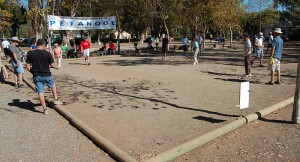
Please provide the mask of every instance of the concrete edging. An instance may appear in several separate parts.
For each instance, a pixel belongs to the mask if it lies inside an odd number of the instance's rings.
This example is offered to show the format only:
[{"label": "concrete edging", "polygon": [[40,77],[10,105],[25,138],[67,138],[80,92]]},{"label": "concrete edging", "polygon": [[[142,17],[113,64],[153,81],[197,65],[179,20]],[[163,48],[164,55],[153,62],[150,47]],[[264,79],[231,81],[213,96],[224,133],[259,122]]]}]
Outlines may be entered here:
[{"label": "concrete edging", "polygon": [[[78,129],[94,142],[96,143],[102,148],[115,158],[120,161],[129,162],[137,162],[137,160],[136,160],[130,156],[125,152],[117,147],[98,133],[81,121],[74,115],[65,109],[60,105],[54,105],[54,104],[49,98],[45,96],[45,101],[49,104],[59,113],[64,117]],[[31,89],[35,90],[35,86],[31,83],[24,77],[23,80]],[[14,70],[7,66],[9,70],[13,71]]]},{"label": "concrete edging", "polygon": [[248,115],[245,117],[239,119],[219,128],[203,135],[199,137],[185,143],[165,152],[147,160],[145,161],[148,162],[162,162],[171,160],[183,154],[211,141],[236,129],[252,121],[262,117],[282,108],[294,102],[294,97],[290,97],[290,98],[281,102],[266,108],[253,114]]}]

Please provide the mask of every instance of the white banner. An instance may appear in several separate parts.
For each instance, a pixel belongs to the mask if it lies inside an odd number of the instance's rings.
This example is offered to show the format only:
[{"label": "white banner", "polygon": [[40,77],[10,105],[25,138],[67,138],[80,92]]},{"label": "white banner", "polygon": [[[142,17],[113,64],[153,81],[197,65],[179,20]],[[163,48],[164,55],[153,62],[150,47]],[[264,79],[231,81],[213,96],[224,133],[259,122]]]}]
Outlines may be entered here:
[{"label": "white banner", "polygon": [[86,30],[105,29],[116,29],[116,23],[115,18],[114,16],[108,17],[76,17],[58,16],[48,15],[48,26],[49,30]]}]

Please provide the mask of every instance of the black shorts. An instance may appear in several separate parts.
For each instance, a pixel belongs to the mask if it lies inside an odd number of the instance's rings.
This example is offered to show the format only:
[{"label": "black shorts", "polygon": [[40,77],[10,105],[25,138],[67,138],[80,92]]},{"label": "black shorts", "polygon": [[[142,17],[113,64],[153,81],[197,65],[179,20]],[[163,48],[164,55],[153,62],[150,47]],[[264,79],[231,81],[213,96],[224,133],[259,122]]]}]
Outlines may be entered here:
[{"label": "black shorts", "polygon": [[9,48],[4,48],[4,52],[5,56],[11,56],[12,54],[12,53]]},{"label": "black shorts", "polygon": [[167,53],[168,51],[168,47],[166,46],[167,47],[162,47],[162,51],[163,53]]}]

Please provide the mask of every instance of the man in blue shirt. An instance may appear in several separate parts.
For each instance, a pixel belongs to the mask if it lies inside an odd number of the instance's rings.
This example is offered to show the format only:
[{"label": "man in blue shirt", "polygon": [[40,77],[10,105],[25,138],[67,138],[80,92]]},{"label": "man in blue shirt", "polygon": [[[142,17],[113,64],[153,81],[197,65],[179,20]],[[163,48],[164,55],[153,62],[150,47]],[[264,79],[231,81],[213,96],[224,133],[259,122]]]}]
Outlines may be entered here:
[{"label": "man in blue shirt", "polygon": [[[280,28],[275,28],[273,32],[274,39],[272,43],[272,48],[270,56],[270,58],[273,58],[274,62],[275,63],[271,64],[269,62],[269,67],[267,68],[271,70],[271,81],[265,84],[273,85],[276,84],[280,84],[280,61],[282,57],[283,44],[283,40],[281,39],[280,34],[282,33]],[[274,74],[275,70],[277,74],[277,81],[275,82],[273,82],[274,78]]]}]

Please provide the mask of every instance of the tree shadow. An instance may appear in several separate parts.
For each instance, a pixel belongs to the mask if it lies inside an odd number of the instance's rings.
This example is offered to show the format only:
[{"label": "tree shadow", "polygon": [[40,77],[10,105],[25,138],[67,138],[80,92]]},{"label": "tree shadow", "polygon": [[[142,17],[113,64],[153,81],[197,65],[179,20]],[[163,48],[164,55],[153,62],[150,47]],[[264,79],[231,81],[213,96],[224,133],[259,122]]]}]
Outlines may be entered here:
[{"label": "tree shadow", "polygon": [[[220,76],[216,78],[213,79],[215,79],[225,81],[240,83],[240,82],[244,82],[248,81],[253,84],[263,84],[257,76],[261,75],[256,73],[254,77],[249,77],[249,78],[241,76],[240,74],[234,74],[222,73],[207,71],[201,71],[201,72],[209,74],[215,76]],[[222,77],[228,77],[226,78],[220,78]]]},{"label": "tree shadow", "polygon": [[281,120],[271,119],[267,119],[263,117],[262,116],[260,112],[258,112],[254,113],[258,115],[258,120],[266,122],[278,123],[287,124],[295,124],[291,121]]},{"label": "tree shadow", "polygon": [[228,114],[213,111],[206,109],[202,109],[183,106],[172,103],[167,101],[171,98],[176,99],[178,98],[172,96],[174,91],[167,89],[161,88],[160,84],[155,85],[151,82],[146,80],[136,82],[132,81],[125,80],[121,82],[116,81],[114,82],[97,83],[95,80],[79,81],[77,77],[73,77],[68,75],[60,75],[57,80],[59,85],[64,89],[60,90],[69,95],[65,96],[66,104],[70,104],[76,102],[88,103],[88,100],[93,99],[98,101],[98,103],[91,106],[91,107],[100,108],[108,107],[105,105],[109,105],[108,109],[111,110],[122,108],[128,108],[138,109],[143,107],[147,107],[151,108],[156,107],[153,110],[157,111],[159,107],[162,108],[171,107],[169,108],[183,109],[193,111],[197,111],[221,116],[230,117],[239,117],[238,115]]},{"label": "tree shadow", "polygon": [[85,65],[85,63],[79,63],[71,62],[73,63],[69,63],[67,64],[74,65]]},{"label": "tree shadow", "polygon": [[20,102],[20,99],[13,99],[11,103],[8,103],[9,106],[13,106],[23,109],[33,111],[33,112],[37,112],[41,113],[41,112],[36,110],[35,107],[40,106],[40,104],[36,104],[29,100],[28,100],[24,102]]},{"label": "tree shadow", "polygon": [[205,121],[212,123],[220,123],[226,121],[226,120],[215,119],[210,117],[198,116],[192,118],[195,119]]},{"label": "tree shadow", "polygon": [[134,60],[125,60],[121,59],[117,60],[112,60],[102,61],[101,63],[97,63],[98,65],[113,66],[131,66],[148,65],[168,65],[177,66],[190,64],[189,63],[190,60],[181,60],[173,59],[173,57],[167,57],[169,58],[165,61],[161,60],[161,58],[159,57],[136,57],[136,59]]}]

